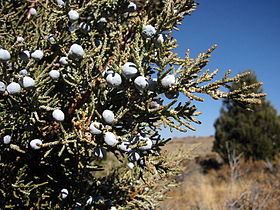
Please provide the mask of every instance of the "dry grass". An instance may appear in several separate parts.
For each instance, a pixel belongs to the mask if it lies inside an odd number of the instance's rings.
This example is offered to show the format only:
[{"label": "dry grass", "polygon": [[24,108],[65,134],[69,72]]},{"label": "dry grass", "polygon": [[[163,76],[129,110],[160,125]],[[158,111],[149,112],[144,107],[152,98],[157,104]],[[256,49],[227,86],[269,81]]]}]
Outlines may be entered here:
[{"label": "dry grass", "polygon": [[[278,179],[274,176],[267,174],[253,174],[245,176],[236,180],[228,180],[220,174],[212,172],[212,174],[203,174],[197,171],[185,178],[186,179],[182,184],[182,185],[168,194],[170,198],[166,200],[161,204],[160,209],[165,210],[178,209],[205,209],[209,210],[238,209],[279,209],[280,199],[279,184],[279,177]],[[222,171],[228,169],[221,169]]]},{"label": "dry grass", "polygon": [[[194,161],[190,161],[186,163],[186,170],[179,179],[181,182],[180,186],[171,191],[167,195],[169,198],[161,202],[159,209],[166,210],[184,210],[193,209],[212,210],[235,209],[265,209],[272,210],[280,209],[280,162],[266,163],[262,161],[256,162],[250,161],[245,163],[242,159],[238,159],[234,166],[223,165],[219,170],[210,170],[206,173],[202,172],[201,166]],[[198,149],[196,153],[203,156],[207,155],[207,147],[209,154],[210,150],[211,140],[199,139],[192,140],[189,138],[184,141],[181,139],[173,142],[173,145],[169,145],[168,150],[174,151],[174,147],[182,147],[182,144],[186,145],[201,143],[203,149]]]}]

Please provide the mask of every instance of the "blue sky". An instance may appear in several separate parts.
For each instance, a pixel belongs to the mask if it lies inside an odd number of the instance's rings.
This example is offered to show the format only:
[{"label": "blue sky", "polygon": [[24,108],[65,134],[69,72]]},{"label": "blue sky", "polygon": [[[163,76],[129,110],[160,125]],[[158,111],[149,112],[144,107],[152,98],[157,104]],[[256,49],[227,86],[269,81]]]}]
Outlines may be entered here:
[{"label": "blue sky", "polygon": [[[267,98],[277,110],[279,115],[280,107],[280,99],[279,95],[280,87],[280,0],[199,0],[200,4],[197,9],[191,16],[187,16],[180,27],[180,31],[174,33],[174,37],[178,40],[179,48],[175,51],[183,58],[186,49],[190,49],[192,57],[196,57],[198,53],[206,51],[212,44],[218,44],[218,48],[213,52],[211,60],[207,68],[211,70],[218,68],[220,71],[217,78],[220,78],[229,68],[233,71],[232,75],[251,69],[255,71],[259,81],[264,82],[263,89],[268,94]],[[213,135],[215,131],[213,125],[214,121],[219,115],[219,111],[222,105],[221,101],[215,101],[209,97],[205,97],[206,103],[196,103],[198,110],[204,112],[198,119],[202,121],[202,125],[195,125],[198,131],[192,132],[182,133],[175,131],[171,133],[166,129],[163,130],[163,137],[196,136],[206,136]]]}]

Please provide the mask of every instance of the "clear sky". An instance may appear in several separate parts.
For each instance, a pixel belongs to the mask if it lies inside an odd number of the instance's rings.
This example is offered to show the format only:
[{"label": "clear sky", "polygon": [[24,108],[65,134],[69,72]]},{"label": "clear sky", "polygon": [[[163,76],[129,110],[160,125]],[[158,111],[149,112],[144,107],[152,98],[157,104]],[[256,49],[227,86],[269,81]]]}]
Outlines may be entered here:
[{"label": "clear sky", "polygon": [[[263,89],[268,94],[267,98],[277,110],[280,114],[280,16],[280,0],[197,0],[200,4],[195,12],[190,16],[185,17],[183,24],[179,27],[181,30],[174,33],[174,37],[178,40],[179,47],[176,51],[183,58],[186,49],[190,49],[192,57],[196,57],[198,53],[206,51],[212,44],[218,44],[218,48],[213,52],[211,60],[209,64],[206,68],[213,70],[217,68],[220,70],[218,77],[219,78],[229,69],[233,70],[232,75],[251,69],[255,71],[259,81],[264,82]],[[213,125],[214,121],[219,115],[219,111],[221,107],[221,101],[215,101],[209,97],[205,97],[206,103],[196,103],[198,110],[204,112],[198,119],[202,121],[202,125],[195,125],[198,131],[192,132],[182,133],[175,131],[171,133],[166,129],[163,130],[163,137],[196,136],[206,136],[213,135],[215,131]]]}]

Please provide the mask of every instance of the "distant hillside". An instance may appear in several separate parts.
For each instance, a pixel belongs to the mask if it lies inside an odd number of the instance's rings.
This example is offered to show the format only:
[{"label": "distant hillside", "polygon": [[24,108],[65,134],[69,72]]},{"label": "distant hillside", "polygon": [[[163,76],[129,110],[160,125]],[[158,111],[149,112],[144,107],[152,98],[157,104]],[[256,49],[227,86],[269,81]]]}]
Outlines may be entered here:
[{"label": "distant hillside", "polygon": [[163,149],[164,149],[171,152],[176,151],[176,149],[194,146],[197,148],[193,151],[193,155],[197,156],[200,155],[204,155],[210,152],[211,152],[214,139],[214,137],[187,137],[183,138],[175,138],[170,141]]}]

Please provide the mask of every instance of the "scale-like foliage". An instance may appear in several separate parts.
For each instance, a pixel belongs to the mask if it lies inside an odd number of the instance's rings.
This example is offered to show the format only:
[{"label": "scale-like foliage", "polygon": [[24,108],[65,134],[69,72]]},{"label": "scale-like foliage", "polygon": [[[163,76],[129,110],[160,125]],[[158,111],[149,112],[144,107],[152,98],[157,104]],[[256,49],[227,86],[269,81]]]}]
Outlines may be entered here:
[{"label": "scale-like foliage", "polygon": [[[1,155],[0,186],[0,203],[7,208],[73,208],[78,202],[83,206],[105,209],[112,206],[125,207],[131,199],[141,205],[148,196],[134,196],[127,198],[129,187],[124,185],[130,179],[119,171],[102,180],[95,178],[95,171],[101,170],[98,160],[105,157],[107,152],[112,152],[120,161],[128,159],[130,168],[139,172],[137,177],[143,178],[150,168],[159,175],[168,171],[160,157],[160,149],[168,140],[163,139],[157,134],[162,125],[166,125],[182,131],[195,128],[189,123],[201,123],[194,117],[200,114],[195,106],[190,105],[192,100],[204,101],[196,93],[210,94],[214,99],[227,98],[247,103],[259,103],[262,95],[243,92],[261,85],[245,86],[233,92],[222,92],[220,88],[247,75],[246,73],[229,78],[230,71],[221,79],[211,82],[218,71],[203,70],[216,46],[211,47],[206,53],[199,54],[197,58],[192,59],[188,50],[185,58],[181,58],[173,51],[177,47],[176,40],[172,38],[172,32],[184,17],[194,11],[197,5],[193,0],[175,0],[161,1],[147,0],[131,2],[123,0],[14,0],[0,2],[0,130],[0,135],[4,142],[0,146]],[[188,98],[187,103],[177,103],[179,94],[184,95]],[[161,98],[163,94],[172,101],[166,102]]]}]

